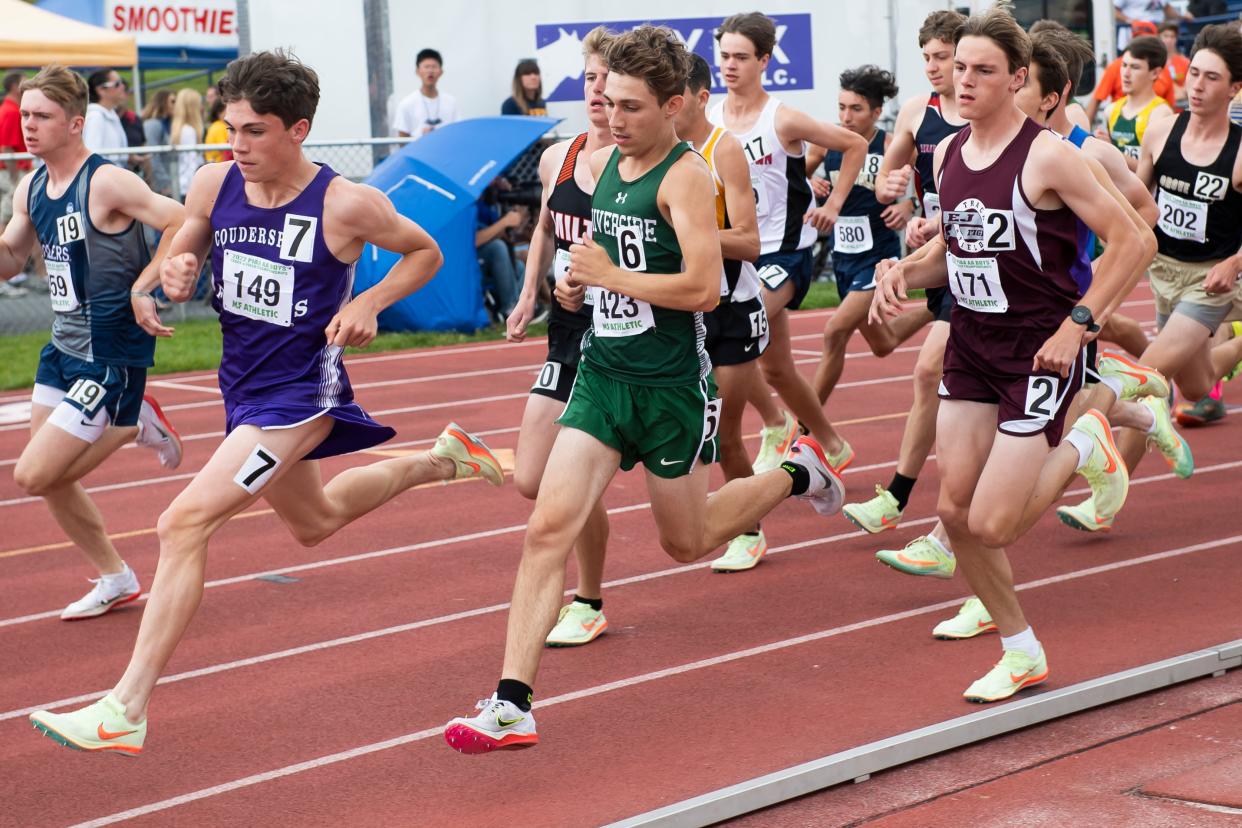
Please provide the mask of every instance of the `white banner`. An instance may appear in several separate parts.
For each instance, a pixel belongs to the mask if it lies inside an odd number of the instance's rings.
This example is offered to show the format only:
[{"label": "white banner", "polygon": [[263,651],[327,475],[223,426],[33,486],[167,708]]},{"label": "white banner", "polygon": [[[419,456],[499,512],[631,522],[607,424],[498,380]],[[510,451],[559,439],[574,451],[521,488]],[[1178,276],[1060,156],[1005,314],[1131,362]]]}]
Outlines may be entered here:
[{"label": "white banner", "polygon": [[105,7],[105,26],[111,30],[134,36],[139,47],[150,46],[161,46],[226,49],[238,47],[236,0],[139,0],[135,2],[120,2],[116,0],[107,0]]}]

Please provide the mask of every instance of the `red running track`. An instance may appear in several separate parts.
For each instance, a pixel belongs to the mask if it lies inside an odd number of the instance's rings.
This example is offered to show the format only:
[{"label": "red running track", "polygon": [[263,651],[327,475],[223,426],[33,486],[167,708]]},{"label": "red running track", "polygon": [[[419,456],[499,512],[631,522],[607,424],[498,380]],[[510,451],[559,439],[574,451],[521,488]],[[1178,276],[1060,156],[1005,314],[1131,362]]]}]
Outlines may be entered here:
[{"label": "red running track", "polygon": [[[800,502],[785,503],[764,525],[775,551],[753,572],[721,578],[700,565],[676,566],[659,551],[640,473],[621,474],[605,498],[613,513],[606,599],[611,630],[592,646],[547,654],[536,692],[542,744],[536,750],[482,757],[459,756],[444,745],[439,728],[492,690],[501,659],[505,611],[530,505],[513,491],[472,483],[416,489],[310,551],[297,546],[262,503],[228,525],[212,543],[206,598],[153,703],[147,750],[135,761],[70,753],[35,735],[25,718],[31,708],[75,706],[108,688],[126,664],[142,603],[91,622],[64,625],[54,616],[85,589],[86,570],[41,506],[0,478],[0,581],[5,585],[0,638],[0,765],[6,796],[0,824],[70,824],[112,818],[154,825],[289,822],[308,824],[573,826],[604,823],[875,739],[971,712],[959,693],[999,656],[996,637],[952,643],[931,640],[928,630],[966,595],[965,582],[908,578],[874,563],[875,548],[901,543],[931,525],[936,479],[929,463],[899,530],[877,539],[862,536],[843,518],[821,519]],[[1151,459],[1139,469],[1124,517],[1108,538],[1072,533],[1048,516],[1012,552],[1027,611],[1049,652],[1054,688],[1239,637],[1242,612],[1229,587],[1242,537],[1237,521],[1221,521],[1219,489],[1239,465],[1227,423],[1189,434],[1200,471],[1188,482],[1170,480],[1164,464]],[[362,404],[400,432],[390,449],[426,447],[449,418],[484,433],[495,448],[513,448],[524,399],[545,347],[540,342],[467,346],[351,359],[350,372]],[[187,440],[184,467],[167,474],[142,450],[124,449],[87,480],[123,555],[148,584],[156,564],[155,518],[217,444],[223,416],[212,375],[160,378],[153,388]],[[856,353],[828,409],[859,453],[845,480],[855,500],[891,476],[909,399],[917,341],[884,360]],[[813,369],[825,312],[796,314],[793,325],[806,372]],[[11,466],[25,439],[24,429],[0,427],[0,464]],[[325,475],[375,458],[366,455],[325,462]],[[298,580],[277,584],[254,577],[273,571]],[[1137,301],[1128,311],[1149,321],[1151,304]]]}]

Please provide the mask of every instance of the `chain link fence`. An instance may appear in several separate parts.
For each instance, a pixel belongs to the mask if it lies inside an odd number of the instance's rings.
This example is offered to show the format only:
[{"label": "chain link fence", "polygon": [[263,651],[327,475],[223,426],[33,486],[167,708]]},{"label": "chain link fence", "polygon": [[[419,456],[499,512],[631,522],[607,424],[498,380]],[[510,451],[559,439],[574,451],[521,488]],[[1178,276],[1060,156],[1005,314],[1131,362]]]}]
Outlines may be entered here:
[{"label": "chain link fence", "polygon": [[[194,172],[206,160],[224,160],[215,154],[229,152],[229,145],[200,144],[191,146],[160,146],[127,148],[123,150],[101,150],[100,154],[128,167],[144,177],[153,190],[183,201],[183,192]],[[0,336],[50,329],[53,317],[41,262],[31,259],[26,275],[6,284],[0,283]],[[409,138],[380,138],[343,141],[321,140],[304,142],[303,148],[307,158],[327,165],[350,180],[360,181],[369,176],[376,164],[407,142]],[[171,307],[166,311],[171,320],[214,316],[202,282],[195,300]],[[8,162],[34,158],[28,154],[0,154],[0,161]],[[156,240],[151,234],[150,240],[153,250]]]}]

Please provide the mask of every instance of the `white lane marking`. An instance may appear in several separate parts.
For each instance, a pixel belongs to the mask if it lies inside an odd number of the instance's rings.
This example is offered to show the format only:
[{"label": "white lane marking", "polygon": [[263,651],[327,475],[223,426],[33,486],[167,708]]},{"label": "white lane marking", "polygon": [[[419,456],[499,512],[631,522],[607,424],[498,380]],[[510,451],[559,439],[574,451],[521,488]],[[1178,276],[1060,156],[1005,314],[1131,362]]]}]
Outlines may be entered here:
[{"label": "white lane marking", "polygon": [[[671,677],[701,670],[927,614],[956,607],[962,599],[957,598],[875,618],[831,628],[638,675],[558,695],[536,702],[535,707],[542,709]],[[75,828],[95,828],[170,809],[193,802],[399,746],[431,738],[443,732],[443,726],[438,726],[238,779],[78,824]],[[1023,591],[1080,579],[1242,542],[1242,534],[1188,546],[1017,585],[1017,589]]]}]

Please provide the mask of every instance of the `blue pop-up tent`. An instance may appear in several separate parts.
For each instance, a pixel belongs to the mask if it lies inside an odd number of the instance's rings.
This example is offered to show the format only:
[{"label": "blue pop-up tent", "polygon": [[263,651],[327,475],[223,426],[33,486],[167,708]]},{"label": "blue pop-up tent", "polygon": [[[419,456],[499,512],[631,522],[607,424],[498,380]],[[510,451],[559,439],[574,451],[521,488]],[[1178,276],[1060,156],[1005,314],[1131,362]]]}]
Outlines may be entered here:
[{"label": "blue pop-up tent", "polygon": [[[380,327],[390,330],[474,330],[489,323],[482,299],[481,275],[474,245],[478,199],[492,180],[507,168],[509,164],[559,121],[551,118],[515,116],[480,118],[448,124],[407,145],[376,168],[366,182],[386,193],[400,213],[416,222],[438,242],[445,261],[435,277],[418,292],[387,309],[379,316]],[[399,259],[396,254],[367,245],[358,263],[355,275],[355,294],[380,281]]]}]

